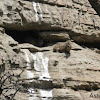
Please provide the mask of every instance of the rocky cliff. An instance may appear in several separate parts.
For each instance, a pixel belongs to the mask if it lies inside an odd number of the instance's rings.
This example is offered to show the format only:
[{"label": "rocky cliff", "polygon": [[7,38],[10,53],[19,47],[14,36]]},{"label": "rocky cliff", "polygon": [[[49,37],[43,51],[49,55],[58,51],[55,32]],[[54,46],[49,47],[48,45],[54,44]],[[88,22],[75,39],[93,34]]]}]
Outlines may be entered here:
[{"label": "rocky cliff", "polygon": [[[99,47],[100,39],[100,16],[99,18],[100,13],[98,9],[100,5],[99,0],[8,0],[10,1],[4,0],[0,0],[0,76],[0,99],[3,100],[95,100],[100,98],[100,77],[99,79],[100,71],[100,45]],[[55,47],[57,51],[64,49],[60,49],[65,47],[66,41],[70,41],[71,48],[70,52],[66,52],[66,48],[64,51],[58,52],[53,51]]]}]

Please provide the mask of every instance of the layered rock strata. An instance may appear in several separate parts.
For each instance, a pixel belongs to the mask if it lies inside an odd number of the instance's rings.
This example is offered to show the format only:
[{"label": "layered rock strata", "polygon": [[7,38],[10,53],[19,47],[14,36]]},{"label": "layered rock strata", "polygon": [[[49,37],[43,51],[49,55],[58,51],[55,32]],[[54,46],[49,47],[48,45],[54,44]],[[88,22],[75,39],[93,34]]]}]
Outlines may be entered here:
[{"label": "layered rock strata", "polygon": [[[12,89],[11,87],[6,93],[6,90],[2,91],[2,87],[0,87],[0,100],[5,100],[9,98],[12,94],[17,93],[13,96],[15,100],[94,100],[100,96],[94,96],[100,93],[100,77],[99,79],[100,73],[100,49],[99,45],[100,41],[100,25],[99,21],[100,19],[98,11],[92,6],[93,2],[89,0],[48,0],[11,0],[7,1],[0,1],[0,58],[0,74],[2,78],[2,72],[8,71],[12,73],[12,79],[8,80],[4,84],[3,88],[8,85],[9,80],[9,84],[14,85]],[[58,52],[53,52],[54,47],[57,42],[61,42],[63,43],[69,40],[71,41],[71,49],[69,53],[65,52],[62,53]],[[88,47],[85,43],[91,43]],[[4,74],[5,78],[9,74]],[[95,46],[98,42],[98,48]],[[91,44],[92,48],[88,48]],[[82,43],[80,45],[76,43]],[[0,80],[0,86],[2,82]],[[26,36],[24,34],[28,33]],[[20,34],[23,33],[23,36]]]}]

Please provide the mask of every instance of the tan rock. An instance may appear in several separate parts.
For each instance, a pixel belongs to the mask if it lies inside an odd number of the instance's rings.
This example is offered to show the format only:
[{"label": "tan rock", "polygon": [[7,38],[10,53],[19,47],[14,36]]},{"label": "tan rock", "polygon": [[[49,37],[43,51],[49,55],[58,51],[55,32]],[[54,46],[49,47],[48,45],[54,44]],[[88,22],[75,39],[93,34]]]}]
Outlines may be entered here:
[{"label": "tan rock", "polygon": [[24,43],[22,44],[18,44],[18,48],[21,49],[27,49],[31,52],[33,53],[38,52],[48,51],[52,48],[46,47],[41,47],[41,48],[28,43]]},{"label": "tan rock", "polygon": [[36,52],[40,51],[40,48],[37,47],[31,44],[25,43],[21,44],[20,44],[17,46],[21,49],[28,49],[32,52]]},{"label": "tan rock", "polygon": [[69,35],[65,32],[41,32],[40,31],[39,36],[45,40],[52,41],[50,42],[59,41],[66,41],[70,39]]},{"label": "tan rock", "polygon": [[[99,21],[100,23],[100,18],[97,14],[92,7],[90,2],[87,0],[82,1],[74,0],[52,0],[53,1],[47,0],[41,0],[36,2],[20,0],[15,1],[11,0],[9,0],[9,5],[7,1],[0,1],[1,2],[1,6],[0,13],[1,11],[0,22],[0,26],[2,26],[7,29],[20,30],[38,30],[43,31],[43,30],[47,31],[47,30],[51,31],[55,30],[59,31],[69,31],[68,34],[70,34],[72,38],[73,36],[77,35],[80,37],[80,40],[74,38],[73,39],[80,42],[81,39],[82,41],[84,36],[85,35],[90,38],[85,38],[84,37],[84,41],[90,42],[92,42],[88,39],[93,37],[94,38],[95,38],[98,29],[98,31],[99,31],[100,27]],[[92,40],[93,42],[98,41],[96,42],[100,42],[100,41],[96,36],[96,39],[94,40],[93,38]],[[64,36],[60,36],[63,38],[60,40],[64,39],[64,40],[66,39],[62,37]],[[12,5],[17,4],[14,6]],[[99,34],[98,32],[98,36],[99,36]],[[83,36],[81,37],[80,35],[81,35]],[[94,4],[96,3],[95,1]],[[94,35],[89,35],[92,34]],[[54,34],[53,36],[55,37]],[[66,37],[65,35],[64,37]],[[41,3],[42,2],[44,3]]]},{"label": "tan rock", "polygon": [[[88,0],[37,0],[37,2],[29,0],[26,1],[22,0],[0,0],[0,27],[0,42],[0,75],[4,70],[8,71],[8,69],[17,76],[21,73],[22,69],[24,70],[19,79],[16,77],[13,78],[13,82],[18,81],[23,81],[21,85],[16,83],[15,89],[16,88],[17,85],[22,88],[16,93],[15,98],[17,100],[33,100],[31,99],[38,100],[44,99],[71,100],[95,100],[95,96],[100,93],[99,89],[100,89],[100,51],[99,49],[94,49],[94,51],[86,47],[84,48],[74,42],[70,42],[69,44],[67,40],[72,39],[77,42],[84,43],[91,43],[91,45],[98,43],[100,43],[100,23],[99,4],[100,6],[99,0],[94,1]],[[44,40],[40,44],[44,41],[47,41],[51,43],[61,41],[67,41],[67,42],[58,43],[53,46],[45,47],[38,47],[27,43],[19,44],[11,37],[6,34],[4,29],[5,27],[6,31],[13,30],[22,31],[29,30],[39,32],[40,39],[41,40],[37,39],[37,41]],[[49,60],[48,72],[51,77],[49,81],[38,80],[39,76],[38,71],[34,70],[34,61],[31,54],[33,52],[43,52],[47,56]],[[11,94],[16,90],[11,88],[6,94]],[[43,95],[48,93],[48,89],[52,96]],[[33,38],[29,37],[30,42],[34,42]],[[6,96],[2,99],[1,97],[4,95],[0,95],[1,100],[5,100]],[[31,88],[33,93],[30,93],[29,90]],[[45,64],[47,67],[48,63]],[[27,55],[28,57],[30,59],[27,59]],[[93,94],[91,98],[91,93]],[[65,53],[58,53],[63,52]],[[28,36],[27,39],[28,41]],[[41,92],[42,89],[42,94]]]}]

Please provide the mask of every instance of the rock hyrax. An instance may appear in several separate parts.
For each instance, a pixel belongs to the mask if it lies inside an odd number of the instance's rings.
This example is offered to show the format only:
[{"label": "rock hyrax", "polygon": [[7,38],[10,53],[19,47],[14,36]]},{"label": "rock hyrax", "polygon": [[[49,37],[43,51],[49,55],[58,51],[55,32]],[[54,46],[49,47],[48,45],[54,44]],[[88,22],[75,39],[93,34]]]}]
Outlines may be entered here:
[{"label": "rock hyrax", "polygon": [[65,42],[58,42],[58,43],[54,45],[53,49],[53,53],[54,52],[67,53],[70,53],[71,47],[70,40],[69,40]]}]

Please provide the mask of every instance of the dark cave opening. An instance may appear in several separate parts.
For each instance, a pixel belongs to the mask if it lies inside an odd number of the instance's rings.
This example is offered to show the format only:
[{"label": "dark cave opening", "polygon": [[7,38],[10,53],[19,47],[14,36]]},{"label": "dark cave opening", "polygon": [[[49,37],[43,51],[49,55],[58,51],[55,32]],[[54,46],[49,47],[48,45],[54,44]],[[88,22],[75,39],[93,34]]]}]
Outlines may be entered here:
[{"label": "dark cave opening", "polygon": [[[53,45],[58,42],[65,42],[63,41],[51,41],[53,40],[49,41],[46,39],[41,38],[39,35],[39,31],[29,31],[31,30],[27,31],[22,31],[10,30],[6,30],[5,33],[10,36],[16,41],[20,44],[25,43],[29,43],[34,45],[40,47],[50,46]],[[73,41],[75,42],[79,45],[83,47],[83,48],[87,48],[85,47],[92,49],[96,48],[100,50],[100,43],[87,43],[81,42],[81,43],[77,41]]]},{"label": "dark cave opening", "polygon": [[51,40],[51,36],[49,40],[48,39],[48,35],[47,38],[44,38],[39,35],[40,32],[45,32],[43,31],[30,31],[32,30],[24,31],[10,30],[5,30],[5,33],[10,36],[16,41],[20,44],[25,43],[29,43],[39,47],[42,47],[51,46],[58,42],[65,42],[65,41],[57,39],[58,38],[52,39]]},{"label": "dark cave opening", "polygon": [[98,0],[89,0],[89,1],[91,5],[97,13],[100,17],[100,1]]},{"label": "dark cave opening", "polygon": [[88,48],[93,51],[99,54],[100,54],[100,42],[89,43],[85,42],[80,42],[74,41],[75,43],[86,49]]},{"label": "dark cave opening", "polygon": [[54,40],[56,41],[50,41],[47,39],[42,38],[39,34],[40,31],[30,31],[32,30],[24,31],[10,30],[5,30],[5,33],[10,36],[16,41],[20,44],[27,43],[31,44],[38,47],[44,47],[53,45],[58,41]]},{"label": "dark cave opening", "polygon": [[32,44],[36,46],[40,46],[38,47],[44,46],[43,41],[39,36],[38,33],[38,31],[23,31],[9,30],[4,31],[6,32],[6,34],[10,36],[16,41],[20,44],[23,43],[28,43]]}]

